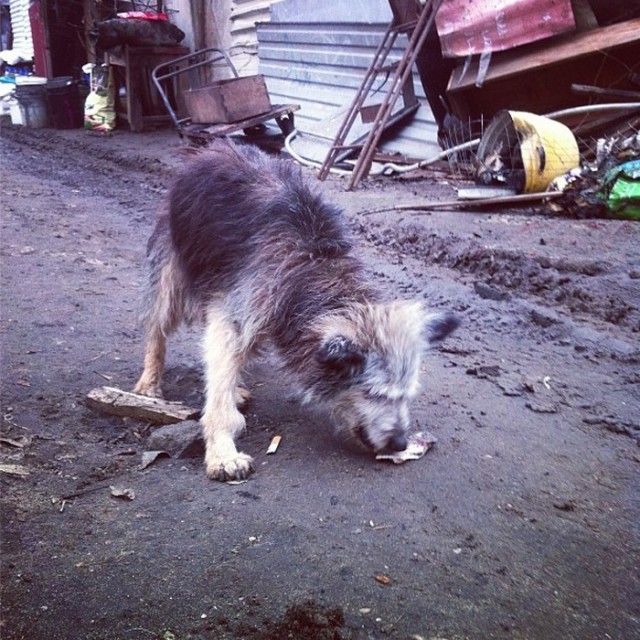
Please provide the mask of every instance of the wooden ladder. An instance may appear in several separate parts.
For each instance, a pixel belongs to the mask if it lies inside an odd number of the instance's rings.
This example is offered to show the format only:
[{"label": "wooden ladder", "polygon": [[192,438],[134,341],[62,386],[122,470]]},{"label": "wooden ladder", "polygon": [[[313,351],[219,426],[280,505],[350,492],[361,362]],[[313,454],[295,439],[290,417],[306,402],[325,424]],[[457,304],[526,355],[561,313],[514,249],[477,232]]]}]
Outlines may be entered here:
[{"label": "wooden ladder", "polygon": [[[362,147],[351,176],[348,189],[355,189],[363,178],[369,173],[377,146],[399,98],[407,81],[412,79],[412,68],[431,28],[442,0],[427,0],[421,8],[416,4],[416,18],[402,24],[397,18],[400,12],[394,11],[394,19],[386,30],[358,91],[319,171],[318,178],[324,180],[340,155],[347,151]],[[345,141],[372,89],[374,83],[379,74],[393,72],[393,76],[386,95],[378,110],[370,131],[364,144],[346,145]],[[397,62],[388,65],[387,58],[397,38],[400,33],[410,33],[408,41],[402,56]]]}]

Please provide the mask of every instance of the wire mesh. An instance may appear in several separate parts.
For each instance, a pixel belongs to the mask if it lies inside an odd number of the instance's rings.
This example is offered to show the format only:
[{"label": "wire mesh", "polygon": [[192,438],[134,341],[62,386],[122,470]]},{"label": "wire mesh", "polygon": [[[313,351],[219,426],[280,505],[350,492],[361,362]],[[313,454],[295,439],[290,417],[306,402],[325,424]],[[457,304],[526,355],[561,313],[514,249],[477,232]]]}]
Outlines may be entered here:
[{"label": "wire mesh", "polygon": [[485,122],[484,118],[476,119],[469,119],[465,122],[457,118],[447,115],[444,124],[439,133],[441,147],[445,150],[452,150],[447,156],[448,168],[455,179],[468,180],[474,179],[477,163],[476,151],[477,145],[469,145],[471,141],[480,139],[483,135]]}]

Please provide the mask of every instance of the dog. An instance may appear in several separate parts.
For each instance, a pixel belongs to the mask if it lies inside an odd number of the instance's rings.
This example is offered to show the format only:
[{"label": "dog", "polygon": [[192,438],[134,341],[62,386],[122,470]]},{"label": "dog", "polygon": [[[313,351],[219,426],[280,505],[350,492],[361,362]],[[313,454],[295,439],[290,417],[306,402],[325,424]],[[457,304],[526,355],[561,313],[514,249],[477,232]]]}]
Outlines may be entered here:
[{"label": "dog", "polygon": [[213,143],[176,176],[148,244],[149,277],[143,321],[146,337],[143,372],[133,391],[139,394],[160,397],[167,339],[181,324],[204,323],[205,403],[201,417],[205,447],[206,472],[210,478],[223,481],[245,479],[254,471],[252,457],[236,449],[235,439],[245,428],[245,419],[239,408],[249,395],[241,383],[242,370],[249,357],[270,344],[297,385],[303,402],[326,406],[338,433],[374,452],[405,450],[410,426],[409,402],[418,392],[421,357],[427,346],[444,338],[459,325],[459,317],[451,312],[429,312],[420,301],[380,301],[377,286],[367,279],[362,262],[355,256],[343,212],[312,190],[296,163],[223,139]]}]

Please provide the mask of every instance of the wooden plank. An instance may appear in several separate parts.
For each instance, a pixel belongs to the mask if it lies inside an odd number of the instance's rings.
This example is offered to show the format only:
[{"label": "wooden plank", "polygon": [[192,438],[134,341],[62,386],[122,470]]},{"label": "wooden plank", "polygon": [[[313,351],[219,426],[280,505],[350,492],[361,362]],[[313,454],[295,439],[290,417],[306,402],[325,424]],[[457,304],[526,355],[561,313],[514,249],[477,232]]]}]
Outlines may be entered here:
[{"label": "wooden plank", "polygon": [[198,419],[200,411],[186,406],[182,403],[144,396],[107,386],[91,390],[87,395],[86,400],[88,406],[108,414],[144,420],[158,424],[170,424],[191,419]]},{"label": "wooden plank", "polygon": [[[640,17],[620,23],[585,32],[559,37],[551,41],[549,40],[494,55],[485,79],[485,85],[493,80],[508,78],[533,69],[567,61],[586,55],[601,52],[621,45],[637,43],[640,51]],[[454,92],[475,87],[478,70],[478,62],[476,59],[462,77],[463,64],[453,71],[447,91]]]},{"label": "wooden plank", "polygon": [[272,119],[275,119],[292,114],[301,107],[292,103],[287,105],[275,105],[269,112],[233,123],[224,124],[186,124],[181,127],[181,132],[188,137],[207,139],[210,138],[226,136],[244,129],[250,128]]}]

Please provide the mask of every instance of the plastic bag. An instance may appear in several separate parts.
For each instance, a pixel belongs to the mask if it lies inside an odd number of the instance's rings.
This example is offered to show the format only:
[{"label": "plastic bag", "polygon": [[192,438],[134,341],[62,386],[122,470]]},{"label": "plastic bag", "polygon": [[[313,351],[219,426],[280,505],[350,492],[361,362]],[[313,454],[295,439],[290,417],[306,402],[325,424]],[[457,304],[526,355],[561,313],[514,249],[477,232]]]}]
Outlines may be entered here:
[{"label": "plastic bag", "polygon": [[93,73],[92,80],[91,89],[85,101],[84,118],[84,128],[95,131],[106,132],[112,131],[116,127],[115,93],[112,75],[112,71],[107,69],[104,66]]},{"label": "plastic bag", "polygon": [[613,168],[606,176],[602,194],[605,198],[606,205],[610,212],[620,217],[640,219],[640,159],[625,162]]}]

